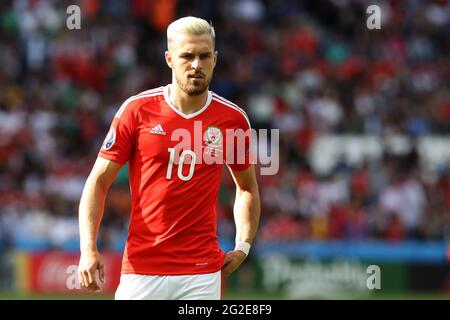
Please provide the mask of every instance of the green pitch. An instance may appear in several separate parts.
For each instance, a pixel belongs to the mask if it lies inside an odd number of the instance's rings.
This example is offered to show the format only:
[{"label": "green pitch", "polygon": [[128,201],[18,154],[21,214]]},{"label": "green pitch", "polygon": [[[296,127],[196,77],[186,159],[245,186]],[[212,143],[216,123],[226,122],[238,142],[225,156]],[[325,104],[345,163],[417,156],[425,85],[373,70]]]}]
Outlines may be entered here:
[{"label": "green pitch", "polygon": [[[27,295],[10,293],[0,293],[0,300],[113,300],[113,295],[96,294],[84,295],[63,295],[41,294],[31,294]],[[375,299],[394,300],[450,300],[450,294],[429,293],[397,294],[388,293],[382,294],[381,293],[372,296],[359,298],[357,297],[336,297],[336,299],[343,300]],[[233,293],[228,293],[223,296],[223,300],[288,300],[288,298],[278,295],[263,293],[247,293],[243,294]],[[304,298],[299,300],[305,300]]]}]

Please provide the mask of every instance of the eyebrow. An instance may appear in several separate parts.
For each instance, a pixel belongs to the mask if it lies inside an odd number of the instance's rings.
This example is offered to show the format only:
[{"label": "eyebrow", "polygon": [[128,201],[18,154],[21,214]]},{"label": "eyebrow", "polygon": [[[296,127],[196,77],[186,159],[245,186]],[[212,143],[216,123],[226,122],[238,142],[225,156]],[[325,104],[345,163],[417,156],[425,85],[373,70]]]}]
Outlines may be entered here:
[{"label": "eyebrow", "polygon": [[[188,55],[194,55],[194,53],[189,51],[183,51],[185,52],[181,52],[179,55],[179,56]],[[205,52],[200,52],[199,55],[212,55],[212,52],[210,51],[203,51]]]}]

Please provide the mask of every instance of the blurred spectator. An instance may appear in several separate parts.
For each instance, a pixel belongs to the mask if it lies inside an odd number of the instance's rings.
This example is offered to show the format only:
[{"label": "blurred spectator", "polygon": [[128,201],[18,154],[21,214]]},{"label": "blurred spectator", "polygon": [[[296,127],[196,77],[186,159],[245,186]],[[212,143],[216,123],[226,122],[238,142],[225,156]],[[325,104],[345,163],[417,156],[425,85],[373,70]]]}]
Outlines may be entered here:
[{"label": "blurred spectator", "polygon": [[[391,156],[368,160],[360,167],[347,159],[335,159],[335,168],[326,175],[315,171],[309,153],[317,138],[324,135],[352,134],[382,137],[394,134],[417,138],[436,134],[448,136],[450,132],[450,1],[383,2],[383,30],[369,31],[364,26],[365,1],[313,1],[237,0],[214,3],[207,1],[151,1],[73,1],[11,0],[0,2],[0,124],[0,247],[16,246],[33,249],[60,247],[74,249],[77,245],[77,207],[82,187],[114,115],[126,97],[170,81],[170,71],[161,57],[165,49],[165,27],[175,16],[198,15],[211,20],[218,31],[216,43],[220,56],[211,89],[237,103],[248,112],[254,128],[280,128],[280,171],[278,176],[260,177],[262,202],[261,241],[312,239],[388,240],[419,239],[450,239],[450,188],[449,167],[430,170],[419,160],[400,172],[404,160]],[[126,168],[121,171],[105,209],[100,245],[109,248],[118,248],[126,235],[129,203]],[[232,208],[233,196],[230,192],[229,176],[224,175],[218,213],[220,236],[233,238]],[[65,26],[65,8],[72,3],[80,5],[83,13],[81,30],[67,30]]]}]

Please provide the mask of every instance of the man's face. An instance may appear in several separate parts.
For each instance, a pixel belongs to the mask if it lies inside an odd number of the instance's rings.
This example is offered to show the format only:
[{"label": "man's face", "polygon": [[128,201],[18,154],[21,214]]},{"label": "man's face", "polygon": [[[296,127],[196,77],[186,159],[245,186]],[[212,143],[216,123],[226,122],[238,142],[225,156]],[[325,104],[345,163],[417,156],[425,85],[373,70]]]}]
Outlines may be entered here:
[{"label": "man's face", "polygon": [[212,38],[209,34],[195,35],[190,35],[178,33],[174,35],[169,46],[169,51],[166,51],[166,60],[168,64],[174,72],[176,81],[180,89],[190,96],[200,95],[207,90],[212,78],[213,72],[217,58],[217,52],[214,51],[214,46]]}]

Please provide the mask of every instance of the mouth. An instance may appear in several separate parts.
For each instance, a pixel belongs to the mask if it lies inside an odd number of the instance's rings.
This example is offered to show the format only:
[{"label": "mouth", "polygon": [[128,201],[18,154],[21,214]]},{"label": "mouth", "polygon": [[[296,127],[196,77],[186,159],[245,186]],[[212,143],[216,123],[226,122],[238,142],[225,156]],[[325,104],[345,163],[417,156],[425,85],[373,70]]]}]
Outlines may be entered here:
[{"label": "mouth", "polygon": [[189,75],[188,78],[199,79],[204,79],[204,76],[200,74],[195,74],[193,75]]}]

